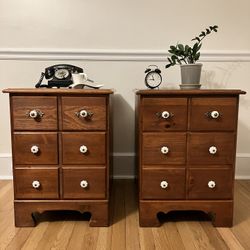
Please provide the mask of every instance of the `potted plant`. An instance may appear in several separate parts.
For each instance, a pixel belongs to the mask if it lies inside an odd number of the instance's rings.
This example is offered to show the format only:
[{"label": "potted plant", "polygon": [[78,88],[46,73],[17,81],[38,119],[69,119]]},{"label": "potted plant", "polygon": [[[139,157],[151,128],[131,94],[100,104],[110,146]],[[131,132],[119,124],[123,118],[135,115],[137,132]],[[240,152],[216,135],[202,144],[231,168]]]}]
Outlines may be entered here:
[{"label": "potted plant", "polygon": [[202,46],[202,42],[205,37],[213,32],[217,32],[219,26],[215,25],[214,26],[210,26],[203,31],[197,36],[190,41],[195,41],[192,47],[188,45],[184,45],[179,43],[175,46],[171,45],[168,51],[170,53],[170,57],[167,58],[169,63],[166,66],[166,68],[179,64],[181,68],[181,80],[182,84],[179,87],[187,89],[200,88],[200,79],[202,64],[200,63],[196,63],[200,57],[200,50]]}]

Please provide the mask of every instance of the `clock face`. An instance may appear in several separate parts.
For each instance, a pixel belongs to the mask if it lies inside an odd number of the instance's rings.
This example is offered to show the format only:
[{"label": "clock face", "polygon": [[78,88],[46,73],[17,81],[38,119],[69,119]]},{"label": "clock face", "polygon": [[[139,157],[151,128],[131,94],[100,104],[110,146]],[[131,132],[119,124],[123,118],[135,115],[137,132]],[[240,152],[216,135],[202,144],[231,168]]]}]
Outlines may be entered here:
[{"label": "clock face", "polygon": [[149,72],[146,76],[145,79],[146,86],[150,88],[154,88],[158,87],[161,83],[162,82],[162,78],[160,74],[154,71]]},{"label": "clock face", "polygon": [[69,75],[69,71],[66,69],[58,69],[55,73],[55,77],[58,79],[63,80],[61,79],[66,79]]}]

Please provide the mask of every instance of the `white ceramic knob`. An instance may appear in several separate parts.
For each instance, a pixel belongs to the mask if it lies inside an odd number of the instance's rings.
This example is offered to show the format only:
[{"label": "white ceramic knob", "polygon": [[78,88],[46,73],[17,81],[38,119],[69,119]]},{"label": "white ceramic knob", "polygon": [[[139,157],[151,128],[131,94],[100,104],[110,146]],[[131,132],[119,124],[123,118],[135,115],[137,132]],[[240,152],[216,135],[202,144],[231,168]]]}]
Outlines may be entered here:
[{"label": "white ceramic knob", "polygon": [[36,189],[38,189],[40,186],[40,182],[37,180],[36,180],[32,182],[32,187]]},{"label": "white ceramic knob", "polygon": [[81,146],[80,147],[80,152],[84,154],[84,152],[85,154],[88,150],[87,146],[83,145]]},{"label": "white ceramic knob", "polygon": [[85,180],[83,180],[80,182],[80,186],[83,188],[87,188],[88,184],[89,183]]},{"label": "white ceramic knob", "polygon": [[169,150],[170,149],[166,146],[162,146],[164,147],[161,147],[161,153],[164,154],[168,154]]},{"label": "white ceramic knob", "polygon": [[217,148],[215,146],[211,146],[210,148],[209,146],[209,153],[212,154],[216,154],[217,152]]},{"label": "white ceramic knob", "polygon": [[88,112],[85,110],[81,110],[79,113],[80,117],[84,118],[88,116]]},{"label": "white ceramic knob", "polygon": [[166,119],[170,117],[170,113],[167,111],[163,111],[162,114],[161,113],[162,118]]},{"label": "white ceramic knob", "polygon": [[33,154],[37,154],[39,151],[39,147],[35,145],[31,147],[31,151]]},{"label": "white ceramic knob", "polygon": [[217,119],[220,115],[218,111],[212,111],[210,114],[213,119]]},{"label": "white ceramic knob", "polygon": [[37,118],[38,116],[38,112],[35,110],[33,110],[29,112],[29,116],[32,118]]},{"label": "white ceramic knob", "polygon": [[212,189],[215,188],[216,184],[214,180],[213,182],[212,180],[208,182],[208,187]]},{"label": "white ceramic knob", "polygon": [[161,181],[160,186],[162,187],[160,188],[166,189],[168,186],[168,182],[166,181]]}]

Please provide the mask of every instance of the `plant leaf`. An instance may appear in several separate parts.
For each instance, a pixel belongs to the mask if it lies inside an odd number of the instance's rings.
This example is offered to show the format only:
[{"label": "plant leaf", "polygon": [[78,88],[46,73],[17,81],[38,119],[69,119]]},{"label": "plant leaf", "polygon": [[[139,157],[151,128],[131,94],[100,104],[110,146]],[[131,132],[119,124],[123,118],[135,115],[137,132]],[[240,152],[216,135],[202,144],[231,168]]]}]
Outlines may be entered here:
[{"label": "plant leaf", "polygon": [[184,46],[181,44],[176,45],[178,46],[179,50],[184,51]]},{"label": "plant leaf", "polygon": [[193,47],[193,53],[195,54],[197,52],[198,44],[199,43],[195,43]]},{"label": "plant leaf", "polygon": [[201,41],[199,37],[196,37],[191,40],[192,41],[197,40],[199,43]]}]

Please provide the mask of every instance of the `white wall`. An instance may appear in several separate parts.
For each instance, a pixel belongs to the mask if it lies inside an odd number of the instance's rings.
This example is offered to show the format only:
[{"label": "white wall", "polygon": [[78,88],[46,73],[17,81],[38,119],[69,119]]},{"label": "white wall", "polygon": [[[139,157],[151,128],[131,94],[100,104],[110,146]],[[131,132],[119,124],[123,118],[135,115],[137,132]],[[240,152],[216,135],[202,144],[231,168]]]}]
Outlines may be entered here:
[{"label": "white wall", "polygon": [[[65,62],[83,67],[88,75],[99,83],[104,83],[106,88],[114,88],[116,92],[114,99],[114,127],[115,175],[120,176],[131,176],[134,172],[134,89],[139,88],[144,88],[144,71],[148,64],[156,63],[163,71],[164,80],[162,87],[178,88],[180,79],[178,67],[164,70],[168,46],[179,41],[187,42],[208,25],[218,24],[219,28],[218,34],[213,34],[204,41],[202,62],[203,62],[202,80],[204,88],[239,88],[249,92],[250,66],[250,16],[248,12],[250,5],[249,0],[240,0],[202,1],[198,0],[182,1],[173,1],[159,0],[151,1],[141,0],[133,1],[111,0],[107,1],[95,0],[90,1],[48,0],[41,1],[23,0],[0,0],[0,83],[1,89],[9,87],[32,87],[38,79],[42,70],[49,65]],[[250,161],[250,120],[249,115],[250,99],[248,95],[241,97],[239,120],[237,171],[237,175],[243,178],[250,177],[250,168],[248,168]],[[2,116],[0,124],[0,176],[11,175],[9,156],[11,152],[10,143],[8,99],[7,94],[0,94],[0,109]]]}]

